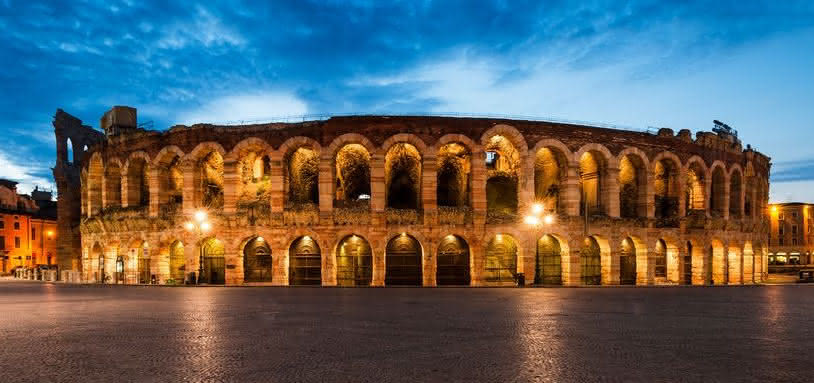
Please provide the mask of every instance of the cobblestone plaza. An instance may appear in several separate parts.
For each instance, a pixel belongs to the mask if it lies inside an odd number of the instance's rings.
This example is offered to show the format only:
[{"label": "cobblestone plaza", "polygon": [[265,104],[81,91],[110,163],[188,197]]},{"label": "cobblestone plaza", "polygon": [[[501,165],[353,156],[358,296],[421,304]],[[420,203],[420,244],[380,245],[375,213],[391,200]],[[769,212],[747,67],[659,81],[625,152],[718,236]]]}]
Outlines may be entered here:
[{"label": "cobblestone plaza", "polygon": [[0,382],[68,381],[336,381],[340,382],[393,381],[651,381],[809,381],[810,375],[809,343],[814,331],[809,314],[814,306],[814,296],[808,286],[678,287],[626,288],[384,288],[209,288],[102,286],[1,282],[0,305],[3,309],[0,333],[2,340]]}]

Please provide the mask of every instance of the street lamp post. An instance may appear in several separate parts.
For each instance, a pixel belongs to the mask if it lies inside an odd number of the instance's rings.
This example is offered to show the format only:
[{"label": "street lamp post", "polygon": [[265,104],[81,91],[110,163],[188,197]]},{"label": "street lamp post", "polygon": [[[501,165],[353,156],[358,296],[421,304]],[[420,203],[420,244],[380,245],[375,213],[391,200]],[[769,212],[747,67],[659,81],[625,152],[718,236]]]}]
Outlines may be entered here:
[{"label": "street lamp post", "polygon": [[[204,235],[208,233],[211,229],[211,224],[208,220],[207,212],[200,210],[195,212],[192,220],[187,221],[184,226],[187,231],[195,234],[196,243],[197,242],[202,239]],[[199,244],[199,268],[197,277],[194,283],[199,284],[203,271],[203,248],[202,244]]]}]

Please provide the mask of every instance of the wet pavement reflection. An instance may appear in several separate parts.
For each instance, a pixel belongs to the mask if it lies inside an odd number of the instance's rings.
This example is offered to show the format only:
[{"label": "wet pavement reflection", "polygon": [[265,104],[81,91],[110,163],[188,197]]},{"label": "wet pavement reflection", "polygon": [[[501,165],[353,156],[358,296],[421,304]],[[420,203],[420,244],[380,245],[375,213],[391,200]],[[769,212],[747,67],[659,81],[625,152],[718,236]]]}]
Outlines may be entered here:
[{"label": "wet pavement reflection", "polygon": [[0,382],[71,381],[331,381],[343,382],[420,381],[807,381],[810,376],[809,344],[814,332],[814,286],[758,286],[703,288],[574,288],[552,289],[390,288],[190,288],[57,285],[0,281]]}]

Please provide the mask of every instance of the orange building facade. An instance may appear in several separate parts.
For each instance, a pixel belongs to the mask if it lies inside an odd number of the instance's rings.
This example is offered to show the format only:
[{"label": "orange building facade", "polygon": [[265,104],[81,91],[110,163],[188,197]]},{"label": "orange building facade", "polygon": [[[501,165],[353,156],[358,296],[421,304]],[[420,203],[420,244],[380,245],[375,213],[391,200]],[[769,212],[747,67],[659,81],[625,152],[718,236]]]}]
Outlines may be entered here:
[{"label": "orange building facade", "polygon": [[18,194],[16,188],[16,182],[0,179],[0,273],[9,273],[20,267],[32,268],[44,265],[57,265],[56,243],[57,235],[55,203],[51,201],[51,193],[35,190],[31,196]]},{"label": "orange building facade", "polygon": [[814,264],[814,205],[807,203],[792,202],[775,204],[770,205],[770,227],[768,263],[770,272],[776,272],[795,271],[800,268]]}]

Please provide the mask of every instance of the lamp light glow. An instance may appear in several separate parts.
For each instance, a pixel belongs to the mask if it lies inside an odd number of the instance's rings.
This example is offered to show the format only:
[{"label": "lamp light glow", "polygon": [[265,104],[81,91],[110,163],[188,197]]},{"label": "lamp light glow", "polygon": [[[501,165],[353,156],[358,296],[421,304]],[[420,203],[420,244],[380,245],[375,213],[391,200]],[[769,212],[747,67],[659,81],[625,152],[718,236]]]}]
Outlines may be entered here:
[{"label": "lamp light glow", "polygon": [[540,222],[539,218],[535,216],[526,216],[524,220],[525,223],[529,225],[538,225]]},{"label": "lamp light glow", "polygon": [[202,222],[200,226],[202,231],[204,232],[208,232],[211,228],[211,224],[208,222]]},{"label": "lamp light glow", "polygon": [[191,222],[186,222],[184,228],[189,231],[193,231],[195,227],[195,225]]},{"label": "lamp light glow", "polygon": [[196,211],[194,215],[195,219],[199,222],[203,222],[207,217],[206,212],[199,210],[200,211]]},{"label": "lamp light glow", "polygon": [[544,209],[544,205],[541,203],[536,203],[532,205],[532,211],[534,214],[538,214],[542,213]]},{"label": "lamp light glow", "polygon": [[545,224],[549,224],[553,223],[553,219],[554,220],[553,216],[549,214],[544,217],[544,222]]}]

